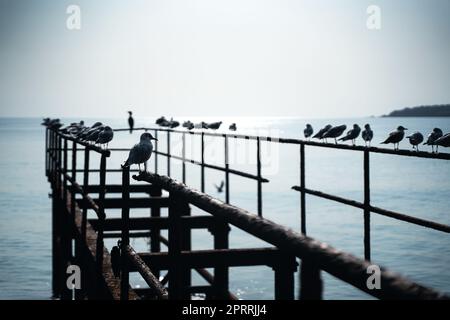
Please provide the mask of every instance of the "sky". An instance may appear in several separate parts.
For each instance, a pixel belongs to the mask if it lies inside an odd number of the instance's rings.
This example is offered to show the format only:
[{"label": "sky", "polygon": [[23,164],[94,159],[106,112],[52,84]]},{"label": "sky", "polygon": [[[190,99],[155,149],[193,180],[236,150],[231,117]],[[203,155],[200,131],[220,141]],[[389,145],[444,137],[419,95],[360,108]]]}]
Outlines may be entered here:
[{"label": "sky", "polygon": [[[233,0],[0,0],[0,116],[101,117],[123,117],[128,109],[145,116],[255,116],[316,118],[359,117],[384,114],[399,108],[418,105],[450,103],[450,0],[440,0]],[[81,30],[69,30],[65,24],[69,16],[65,11],[70,4],[80,7]],[[367,7],[374,4],[380,8],[381,30],[367,29]]]}]

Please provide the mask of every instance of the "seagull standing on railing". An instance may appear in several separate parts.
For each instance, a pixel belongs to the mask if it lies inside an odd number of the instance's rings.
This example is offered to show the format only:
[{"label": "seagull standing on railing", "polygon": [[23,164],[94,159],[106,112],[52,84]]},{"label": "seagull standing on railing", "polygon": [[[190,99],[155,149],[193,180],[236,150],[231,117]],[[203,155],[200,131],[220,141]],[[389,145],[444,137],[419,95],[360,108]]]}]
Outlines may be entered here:
[{"label": "seagull standing on railing", "polygon": [[237,129],[236,123],[232,123],[229,127],[229,130],[234,131],[238,130]]},{"label": "seagull standing on railing", "polygon": [[406,137],[409,139],[410,143],[413,147],[413,150],[416,149],[416,151],[419,151],[418,145],[423,142],[424,138],[422,134],[420,132],[416,132],[411,135]]},{"label": "seagull standing on railing", "polygon": [[138,164],[139,168],[139,172],[141,170],[140,164],[144,163],[144,171],[147,172],[147,162],[150,158],[153,151],[153,145],[151,140],[158,140],[149,133],[147,132],[142,134],[140,138],[140,142],[137,144],[130,150],[128,158],[124,164],[125,167],[129,167],[133,164]]},{"label": "seagull standing on railing", "polygon": [[365,127],[365,130],[362,131],[361,136],[365,142],[367,148],[367,141],[369,144],[369,148],[370,146],[371,141],[373,138],[373,132],[369,124],[367,124],[363,127]]},{"label": "seagull standing on railing", "polygon": [[103,131],[100,132],[96,141],[96,144],[105,145],[106,143],[106,148],[108,148],[108,145],[111,140],[112,142],[113,136],[114,138],[114,133],[111,127],[107,126],[106,126]]},{"label": "seagull standing on railing", "polygon": [[132,111],[128,111],[129,115],[128,122],[129,126],[129,130],[130,134],[132,134],[134,127],[134,118],[132,116]]},{"label": "seagull standing on railing", "polygon": [[394,145],[394,150],[398,150],[399,148],[399,144],[403,139],[405,134],[405,130],[409,130],[408,129],[403,127],[404,126],[399,126],[396,130],[390,133],[388,137],[385,141],[381,142],[381,144],[386,144],[393,143]]},{"label": "seagull standing on railing", "polygon": [[335,144],[337,144],[337,138],[343,134],[347,127],[346,125],[342,125],[334,127],[333,127],[326,132],[325,133],[323,136],[323,138],[334,138],[335,140]]},{"label": "seagull standing on railing", "polygon": [[[439,128],[434,128],[433,130],[428,136],[427,141],[423,144],[426,145],[431,145],[432,149],[432,152],[434,152],[435,141],[444,135],[441,129]],[[438,145],[436,145],[436,153],[438,150]]]},{"label": "seagull standing on railing", "polygon": [[449,147],[450,147],[450,133],[448,133],[443,136],[439,138],[434,142],[436,146]]},{"label": "seagull standing on railing", "polygon": [[332,128],[333,127],[329,124],[327,125],[323,128],[320,130],[319,131],[316,135],[313,136],[313,138],[318,138],[316,139],[322,140],[324,135],[328,130]]},{"label": "seagull standing on railing", "polygon": [[304,137],[309,140],[309,139],[313,134],[314,131],[312,126],[310,125],[312,124],[306,124],[306,128],[304,130]]},{"label": "seagull standing on railing", "polygon": [[355,146],[355,141],[356,139],[359,135],[361,131],[361,129],[358,124],[354,124],[352,129],[347,132],[346,136],[343,137],[338,140],[341,141],[346,141],[350,140],[352,141],[352,145]]}]

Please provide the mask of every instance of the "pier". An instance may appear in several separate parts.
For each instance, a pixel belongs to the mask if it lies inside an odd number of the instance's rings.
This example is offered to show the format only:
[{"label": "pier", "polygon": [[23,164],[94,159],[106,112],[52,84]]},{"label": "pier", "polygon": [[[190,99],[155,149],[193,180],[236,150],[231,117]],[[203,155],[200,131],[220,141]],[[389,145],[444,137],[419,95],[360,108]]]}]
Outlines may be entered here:
[{"label": "pier", "polygon": [[[198,131],[190,131],[154,128],[136,128],[135,131],[149,131],[159,140],[152,156],[154,168],[144,173],[129,168],[107,167],[111,153],[128,152],[128,148],[103,149],[46,127],[45,173],[51,186],[52,212],[52,286],[54,297],[67,300],[101,299],[106,300],[139,300],[191,299],[195,294],[201,294],[207,299],[237,300],[237,296],[229,289],[229,268],[244,266],[264,266],[274,271],[273,297],[278,300],[316,300],[323,298],[322,272],[326,272],[339,279],[378,299],[450,299],[447,295],[404,278],[399,270],[391,271],[381,267],[381,289],[369,289],[367,283],[371,254],[371,215],[380,215],[443,233],[450,233],[450,226],[434,221],[422,219],[371,205],[370,196],[370,155],[376,153],[392,154],[398,156],[450,160],[450,154],[421,152],[314,142],[303,140]],[[286,192],[298,192],[300,198],[299,233],[264,218],[263,185],[268,182],[261,170],[261,147],[262,143],[278,143],[297,148],[300,156],[299,170],[300,178],[298,185],[291,186]],[[360,202],[307,188],[305,159],[306,147],[330,148],[363,153],[364,201]],[[307,209],[306,194],[360,209],[364,219],[363,230],[364,257],[358,257],[338,250],[316,239],[307,236]],[[256,174],[233,169],[229,167],[230,140],[250,140],[256,147]],[[230,198],[232,174],[255,182],[256,212],[249,212],[232,204]],[[230,249],[229,236],[231,225],[265,242],[267,247]],[[205,192],[206,178],[208,170],[221,172],[224,176],[225,201],[218,200]],[[223,144],[223,166],[205,162],[205,137],[220,139]],[[192,250],[192,231],[196,229],[209,230],[213,246],[212,250]],[[71,289],[66,286],[67,268],[72,264],[81,268],[81,289]],[[200,160],[186,158],[186,139],[188,135],[200,139]],[[190,187],[186,172],[188,163],[200,167],[200,190]],[[130,244],[130,238],[149,238],[149,251],[137,252]],[[147,288],[135,288],[130,285],[130,273],[138,273],[147,284]],[[179,182],[170,175],[173,161],[181,162],[182,177]],[[181,154],[172,152],[171,143],[175,136],[182,140]],[[195,271],[205,280],[205,285],[192,285],[192,275]],[[113,173],[121,175],[121,184],[108,184],[108,175]],[[149,209],[149,217],[135,217],[132,210]],[[105,248],[104,239],[116,239],[116,246]],[[108,210],[120,210],[120,217],[109,217]],[[166,172],[160,172],[159,161],[166,161]],[[193,206],[201,211],[202,215],[191,215]],[[91,166],[93,156],[100,159],[96,166]],[[88,220],[88,212],[94,212],[96,217]],[[117,129],[117,135],[130,129]],[[96,182],[91,182],[92,175],[97,175]],[[165,149],[160,145],[165,137]],[[163,230],[167,232],[167,237],[163,236]],[[81,156],[84,160],[78,163]]]}]

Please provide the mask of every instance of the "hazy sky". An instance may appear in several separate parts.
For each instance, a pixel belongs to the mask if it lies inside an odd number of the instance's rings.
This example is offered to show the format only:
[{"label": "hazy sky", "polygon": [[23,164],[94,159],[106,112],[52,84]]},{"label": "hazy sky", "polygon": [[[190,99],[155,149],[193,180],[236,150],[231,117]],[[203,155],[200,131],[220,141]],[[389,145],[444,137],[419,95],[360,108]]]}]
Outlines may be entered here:
[{"label": "hazy sky", "polygon": [[[425,104],[450,103],[450,0],[390,0],[384,1],[344,0],[182,0],[74,0],[70,1],[44,0],[0,0],[0,116],[125,116],[125,110],[132,109],[145,116],[264,116],[337,117],[381,115],[395,108]],[[81,7],[81,31],[71,31],[66,28],[66,9],[71,3]],[[373,3],[381,8],[381,30],[368,30],[366,8]]]}]

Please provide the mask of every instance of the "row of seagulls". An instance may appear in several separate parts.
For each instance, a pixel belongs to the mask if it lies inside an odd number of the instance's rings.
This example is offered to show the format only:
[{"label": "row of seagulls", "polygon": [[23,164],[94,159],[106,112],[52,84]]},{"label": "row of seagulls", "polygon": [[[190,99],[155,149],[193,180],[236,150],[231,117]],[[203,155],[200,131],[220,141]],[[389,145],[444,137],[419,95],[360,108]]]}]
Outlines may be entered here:
[{"label": "row of seagulls", "polygon": [[[222,126],[223,122],[221,121],[209,123],[202,121],[198,123],[194,123],[189,120],[183,122],[182,127],[188,129],[186,130],[201,129],[208,129],[217,130]],[[155,123],[160,126],[163,127],[175,128],[179,126],[181,124],[177,121],[173,120],[173,118],[170,119],[172,120],[167,120],[163,115],[162,117],[158,118]],[[230,132],[231,131],[236,131],[237,129],[236,123],[232,123],[229,127]]]},{"label": "row of seagulls", "polygon": [[41,124],[46,126],[50,128],[50,129],[59,130],[63,125],[58,118],[56,119],[44,118],[42,123]]},{"label": "row of seagulls", "polygon": [[[369,124],[365,124],[364,128],[361,132],[361,128],[358,124],[354,124],[351,130],[347,131],[346,135],[337,140],[344,132],[346,129],[346,125],[333,126],[329,124],[322,128],[314,135],[314,130],[311,124],[306,124],[306,127],[303,132],[306,139],[314,138],[327,142],[327,138],[334,138],[336,145],[338,141],[351,141],[354,147],[356,144],[356,140],[360,135],[364,141],[366,146],[370,146],[374,134]],[[450,146],[450,133],[443,135],[442,129],[434,128],[432,132],[428,136],[427,140],[423,145],[430,145],[432,148],[432,152],[437,152],[439,146],[448,147]],[[406,130],[409,130],[402,126],[398,126],[396,130],[392,131],[388,136],[381,144],[394,144],[394,150],[399,150],[399,143],[404,139]],[[408,139],[414,150],[419,151],[419,146],[424,140],[424,136],[418,131],[406,137]]]},{"label": "row of seagulls", "polygon": [[70,135],[80,141],[83,141],[94,144],[98,144],[107,148],[109,144],[113,139],[114,133],[113,129],[109,126],[102,124],[104,123],[98,122],[94,123],[91,127],[84,126],[84,122],[81,122],[77,124],[72,124],[70,129],[68,129],[66,133]]}]

